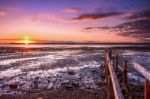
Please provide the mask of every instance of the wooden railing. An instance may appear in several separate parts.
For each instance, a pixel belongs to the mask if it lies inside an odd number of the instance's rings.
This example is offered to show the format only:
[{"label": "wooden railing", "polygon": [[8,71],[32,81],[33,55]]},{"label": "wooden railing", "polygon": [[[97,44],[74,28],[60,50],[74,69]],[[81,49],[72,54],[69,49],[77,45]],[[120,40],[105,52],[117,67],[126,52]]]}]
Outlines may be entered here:
[{"label": "wooden railing", "polygon": [[[106,53],[105,56],[105,70],[107,79],[108,89],[107,87],[108,91],[108,96],[107,94],[108,98],[108,99],[112,99],[110,98],[115,97],[115,99],[124,99],[121,89],[120,84],[119,86],[119,82],[116,75],[115,71],[113,67],[112,62],[108,53]],[[113,89],[113,90],[110,89],[114,88]]]},{"label": "wooden railing", "polygon": [[[105,53],[104,63],[105,67],[106,80],[107,86],[107,98],[110,99],[124,99],[124,97],[122,93],[120,85],[116,75],[115,71],[117,72],[118,72],[118,54],[115,56],[114,57],[110,56],[111,54],[107,52],[108,53]],[[145,77],[144,90],[144,99],[150,99],[150,71],[146,70],[146,69],[135,62],[134,61],[132,67]],[[122,84],[121,82],[122,87],[125,91],[127,93],[124,93],[132,99],[134,97],[131,95],[130,88],[128,86],[128,77],[127,73],[128,69],[128,62],[126,59],[123,63],[123,69]],[[115,70],[114,71],[114,65],[117,69]]]},{"label": "wooden railing", "polygon": [[[144,90],[144,99],[150,99],[150,71],[147,71],[146,69],[135,62],[134,61],[132,67],[136,70],[142,75],[145,77]],[[128,80],[127,75],[127,69],[128,65],[127,67],[127,61],[124,61],[123,70],[123,85],[125,88],[128,94],[130,94],[130,91],[128,85],[127,78]]]},{"label": "wooden railing", "polygon": [[[135,69],[141,74],[148,80],[150,81],[150,71],[147,71],[146,69],[135,62],[133,62],[133,65],[134,69]],[[149,63],[149,65],[150,65],[150,64]]]},{"label": "wooden railing", "polygon": [[144,90],[144,99],[150,99],[150,71],[147,71],[146,69],[135,62],[133,62],[133,65],[134,69],[135,69],[141,74],[145,77]]}]

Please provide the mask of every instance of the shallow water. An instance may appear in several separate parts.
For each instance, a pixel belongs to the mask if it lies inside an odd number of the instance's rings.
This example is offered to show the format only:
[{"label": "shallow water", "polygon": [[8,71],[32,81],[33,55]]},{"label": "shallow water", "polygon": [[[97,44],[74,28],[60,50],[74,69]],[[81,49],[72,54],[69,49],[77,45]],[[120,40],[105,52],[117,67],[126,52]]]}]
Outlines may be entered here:
[{"label": "shallow water", "polygon": [[[63,50],[61,51],[32,51],[28,52],[6,53],[1,53],[0,56],[0,95],[5,94],[16,94],[24,92],[39,90],[50,89],[57,89],[61,88],[64,84],[69,83],[73,83],[78,84],[79,88],[83,89],[85,88],[96,89],[100,88],[100,85],[104,85],[104,78],[101,78],[101,75],[103,75],[103,58],[102,58],[104,54],[103,51],[99,50],[67,50]],[[150,54],[147,50],[147,52],[135,51],[128,50],[122,51],[118,54],[124,58],[128,59],[130,64],[128,75],[129,78],[139,82],[144,83],[144,78],[139,76],[135,70],[132,70],[132,63],[133,61],[143,66],[149,70],[149,65],[147,65],[150,61]],[[13,84],[17,85],[17,88],[12,90],[9,85],[15,85]]]},{"label": "shallow water", "polygon": [[46,47],[61,48],[71,48],[75,47],[73,48],[78,47],[98,47],[103,48],[118,47],[127,47],[138,46],[136,47],[140,46],[138,47],[144,46],[146,45],[140,44],[136,45],[138,44],[0,44],[0,47],[17,47],[32,48],[41,48]]},{"label": "shallow water", "polygon": [[[9,87],[9,85],[13,84],[17,84],[18,86],[16,93],[21,90],[22,91],[26,91],[39,89],[44,89],[48,87],[53,88],[60,88],[62,83],[64,82],[73,81],[77,83],[79,83],[80,87],[83,87],[83,82],[85,83],[92,88],[95,88],[96,86],[94,83],[100,73],[97,74],[93,76],[92,73],[93,68],[94,70],[98,68],[102,65],[102,55],[99,51],[95,51],[91,53],[85,51],[79,50],[65,50],[67,51],[62,51],[42,52],[31,52],[21,55],[21,56],[16,54],[10,55],[5,56],[1,57],[0,62],[1,71],[0,74],[0,84],[1,94],[4,93],[11,93],[12,91]],[[68,74],[68,71],[72,71],[75,73],[72,75]],[[98,71],[96,70],[96,72],[100,72]],[[35,86],[35,82],[37,83]]]}]

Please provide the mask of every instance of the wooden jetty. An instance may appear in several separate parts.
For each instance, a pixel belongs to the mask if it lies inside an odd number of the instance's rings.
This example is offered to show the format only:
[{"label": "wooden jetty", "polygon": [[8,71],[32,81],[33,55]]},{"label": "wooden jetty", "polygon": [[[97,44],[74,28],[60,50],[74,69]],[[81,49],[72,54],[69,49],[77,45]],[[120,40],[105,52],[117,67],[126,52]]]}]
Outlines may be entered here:
[{"label": "wooden jetty", "polygon": [[[129,99],[134,99],[131,94],[130,89],[128,86],[128,80],[127,80],[128,78],[127,73],[128,61],[125,60],[123,64],[123,75],[122,79],[123,79],[122,83],[117,79],[117,75],[116,75],[118,71],[118,53],[116,56],[112,56],[112,52],[107,52],[109,51],[105,52],[104,64],[105,68],[106,79],[107,87],[107,99],[125,99],[125,95],[123,95],[123,93],[121,85],[123,86],[123,89],[125,89],[125,93],[128,97],[129,95]],[[136,70],[145,77],[144,90],[144,99],[150,99],[150,72],[145,69],[145,68],[134,62],[133,64],[133,68],[135,68],[135,70]]]}]

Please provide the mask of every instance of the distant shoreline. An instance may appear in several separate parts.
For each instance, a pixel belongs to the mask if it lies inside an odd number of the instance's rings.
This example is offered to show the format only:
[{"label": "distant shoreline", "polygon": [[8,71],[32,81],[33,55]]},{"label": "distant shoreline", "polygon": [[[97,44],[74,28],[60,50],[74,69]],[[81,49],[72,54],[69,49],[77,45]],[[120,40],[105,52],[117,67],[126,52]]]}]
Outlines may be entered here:
[{"label": "distant shoreline", "polygon": [[[45,42],[41,43],[31,43],[29,44],[36,45],[44,45],[42,44],[47,45],[53,44],[56,45],[60,44],[58,45],[150,45],[150,43],[146,42],[140,42],[142,43],[138,42],[136,43],[126,42],[122,43],[118,42],[117,43],[113,42],[115,43],[109,42],[101,42],[103,43],[99,42],[79,42],[65,41],[67,42],[63,41],[51,41],[53,42],[49,42],[43,43]],[[23,43],[0,43],[0,45],[6,45],[11,44],[11,45],[15,44],[16,45],[17,44],[18,45],[25,44]]]},{"label": "distant shoreline", "polygon": [[144,51],[150,51],[150,47],[149,45],[135,46],[137,45],[129,46],[106,46],[108,47],[104,46],[103,47],[99,46],[96,47],[92,46],[56,46],[52,45],[54,46],[46,46],[48,47],[44,46],[36,46],[38,47],[34,46],[36,47],[30,46],[27,47],[23,46],[0,46],[0,53],[8,53],[19,52],[23,52],[38,51],[54,51],[69,50],[85,50],[89,51],[96,50],[109,50],[107,49],[116,50],[130,50],[139,51],[137,50]]},{"label": "distant shoreline", "polygon": [[[29,43],[32,44],[37,45],[42,44],[46,44],[44,45],[49,44],[47,45],[52,44],[56,45],[55,44],[57,45],[58,44],[63,44],[61,45],[65,44],[68,45],[66,44],[71,45],[69,44],[79,45],[85,45],[83,44],[92,45],[140,45],[138,44],[143,45],[150,45],[150,43],[105,43],[91,42],[52,42],[50,43]],[[7,44],[20,44],[18,43],[6,43]],[[24,43],[19,43],[22,44]],[[1,45],[1,44],[0,43],[0,45]],[[4,44],[5,44],[5,43],[4,43]]]}]

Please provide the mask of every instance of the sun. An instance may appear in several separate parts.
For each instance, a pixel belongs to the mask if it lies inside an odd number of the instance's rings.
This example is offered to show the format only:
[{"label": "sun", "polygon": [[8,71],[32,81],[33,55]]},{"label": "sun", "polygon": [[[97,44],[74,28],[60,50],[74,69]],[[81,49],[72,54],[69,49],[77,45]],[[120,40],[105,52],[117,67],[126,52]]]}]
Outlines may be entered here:
[{"label": "sun", "polygon": [[32,43],[33,42],[29,39],[32,39],[28,36],[24,36],[24,38],[23,43],[26,44]]},{"label": "sun", "polygon": [[25,36],[24,35],[23,40],[20,40],[16,42],[19,43],[25,44],[28,45],[26,44],[34,43],[34,42],[31,38],[30,36]]},{"label": "sun", "polygon": [[28,44],[32,42],[33,41],[27,40],[23,40],[24,45],[25,44]]}]

